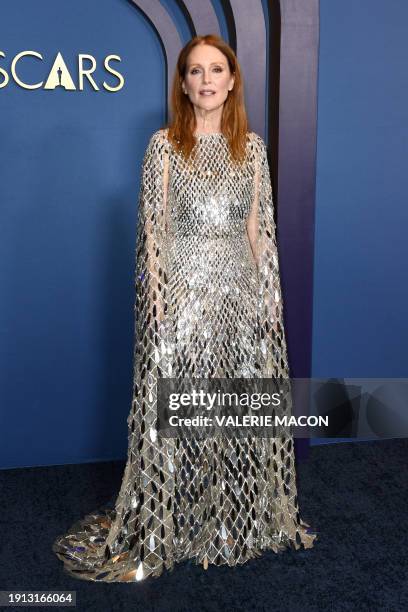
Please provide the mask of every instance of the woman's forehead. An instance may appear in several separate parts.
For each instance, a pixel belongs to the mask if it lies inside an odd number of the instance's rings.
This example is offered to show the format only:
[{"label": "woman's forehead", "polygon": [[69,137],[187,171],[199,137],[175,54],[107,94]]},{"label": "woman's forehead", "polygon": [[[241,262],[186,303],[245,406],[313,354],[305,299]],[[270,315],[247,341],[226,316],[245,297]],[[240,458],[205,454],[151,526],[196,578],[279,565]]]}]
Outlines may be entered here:
[{"label": "woman's forehead", "polygon": [[210,45],[198,45],[193,48],[188,57],[187,62],[188,65],[199,64],[203,65],[207,64],[216,63],[227,63],[226,58],[222,52],[218,49]]}]

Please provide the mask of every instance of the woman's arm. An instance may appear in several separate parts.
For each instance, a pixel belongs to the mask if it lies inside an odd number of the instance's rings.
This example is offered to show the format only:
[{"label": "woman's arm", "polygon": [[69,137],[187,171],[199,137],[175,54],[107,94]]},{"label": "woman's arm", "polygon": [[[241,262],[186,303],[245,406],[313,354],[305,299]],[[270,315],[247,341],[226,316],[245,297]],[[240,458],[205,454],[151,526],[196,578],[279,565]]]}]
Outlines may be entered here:
[{"label": "woman's arm", "polygon": [[259,268],[258,247],[258,235],[259,231],[258,210],[259,182],[259,174],[256,168],[254,181],[255,189],[255,196],[253,201],[251,207],[250,213],[247,219],[247,232],[250,245],[251,249],[257,268]]}]

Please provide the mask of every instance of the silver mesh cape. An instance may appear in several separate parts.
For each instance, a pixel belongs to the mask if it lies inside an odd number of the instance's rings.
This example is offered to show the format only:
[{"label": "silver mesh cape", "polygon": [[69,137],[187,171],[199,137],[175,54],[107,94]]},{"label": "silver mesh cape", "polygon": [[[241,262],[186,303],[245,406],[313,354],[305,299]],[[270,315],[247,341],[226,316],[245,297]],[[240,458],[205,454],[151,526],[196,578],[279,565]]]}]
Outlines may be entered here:
[{"label": "silver mesh cape", "polygon": [[[254,131],[247,134],[247,155],[243,165],[234,165],[225,135],[218,133],[197,136],[194,161],[186,161],[168,142],[166,129],[153,133],[143,159],[137,228],[134,374],[133,397],[128,422],[128,453],[122,483],[114,508],[99,508],[78,521],[52,545],[66,572],[83,580],[131,582],[158,575],[178,562],[191,558],[197,563],[235,566],[245,562],[268,549],[278,552],[288,548],[311,548],[317,536],[299,516],[293,437],[261,438],[208,437],[204,439],[164,438],[157,433],[157,380],[161,377],[210,378],[289,377],[271,184],[265,142]],[[257,239],[249,241],[247,227]]]}]

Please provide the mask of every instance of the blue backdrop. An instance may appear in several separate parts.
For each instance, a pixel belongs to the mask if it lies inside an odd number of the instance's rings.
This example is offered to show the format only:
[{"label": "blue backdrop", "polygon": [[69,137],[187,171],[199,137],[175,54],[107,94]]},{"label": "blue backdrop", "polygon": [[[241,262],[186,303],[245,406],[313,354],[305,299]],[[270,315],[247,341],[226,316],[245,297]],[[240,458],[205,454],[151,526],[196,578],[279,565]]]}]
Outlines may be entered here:
[{"label": "blue backdrop", "polygon": [[312,367],[312,377],[369,377],[408,377],[407,345],[408,341],[408,253],[407,244],[408,212],[407,201],[408,179],[407,167],[408,149],[408,74],[406,68],[406,24],[408,17],[408,4],[403,0],[387,3],[377,0],[344,3],[339,0],[320,0],[320,30],[315,231]]},{"label": "blue backdrop", "polygon": [[[0,65],[10,76],[9,84],[0,90],[0,183],[1,229],[0,252],[1,287],[0,318],[1,427],[0,464],[2,468],[124,458],[132,387],[134,264],[137,200],[142,156],[150,135],[164,122],[164,64],[162,50],[151,25],[125,0],[40,0],[3,0],[0,24]],[[404,57],[404,25],[408,17],[408,7],[403,0],[393,2],[393,14],[381,0],[364,0],[358,4],[321,0],[313,339],[313,377],[407,376],[407,252],[404,239],[407,225],[406,190],[408,88]],[[92,74],[100,89],[95,92],[85,79],[84,91],[24,89],[15,84],[11,75],[11,60],[24,49],[38,51],[44,59],[26,58],[17,65],[20,77],[31,84],[46,79],[59,51],[78,87],[78,53],[94,55],[98,69]],[[123,89],[112,94],[102,87],[103,80],[115,87],[118,79],[103,69],[104,58],[114,53],[123,59],[111,65],[125,77]]]},{"label": "blue backdrop", "polygon": [[[132,384],[134,261],[140,165],[150,135],[164,120],[164,68],[161,46],[147,21],[126,0],[78,0],[68,3],[61,0],[43,0],[39,3],[3,1],[0,25],[0,48],[6,55],[0,64],[11,76],[11,59],[22,50],[39,51],[44,59],[28,58],[18,63],[18,74],[28,84],[45,80],[59,50],[77,86],[77,53],[93,54],[98,64],[93,76],[100,89],[95,92],[86,81],[83,91],[47,90],[24,90],[11,81],[0,91],[1,117],[1,236],[0,247],[1,285],[0,323],[1,335],[1,467],[56,464],[122,457],[126,443],[126,417],[130,408]],[[118,54],[122,60],[111,65],[124,76],[125,86],[114,94],[101,87],[104,80],[114,87],[119,80],[105,71],[102,63],[108,54]]]}]

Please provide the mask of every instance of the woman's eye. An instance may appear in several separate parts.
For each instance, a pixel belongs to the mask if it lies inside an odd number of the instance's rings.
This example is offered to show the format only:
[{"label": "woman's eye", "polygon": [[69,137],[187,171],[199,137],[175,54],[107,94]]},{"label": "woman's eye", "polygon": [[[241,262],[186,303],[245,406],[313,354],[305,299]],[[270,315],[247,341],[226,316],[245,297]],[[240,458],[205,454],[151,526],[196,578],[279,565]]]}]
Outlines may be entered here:
[{"label": "woman's eye", "polygon": [[[195,74],[200,71],[199,70],[198,68],[193,68],[195,69],[191,69],[190,73],[193,74]],[[215,67],[214,70],[215,71],[219,73],[220,72],[222,72],[222,68],[220,67]]]}]

